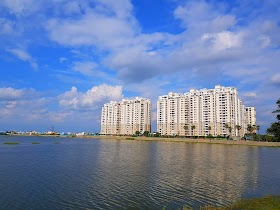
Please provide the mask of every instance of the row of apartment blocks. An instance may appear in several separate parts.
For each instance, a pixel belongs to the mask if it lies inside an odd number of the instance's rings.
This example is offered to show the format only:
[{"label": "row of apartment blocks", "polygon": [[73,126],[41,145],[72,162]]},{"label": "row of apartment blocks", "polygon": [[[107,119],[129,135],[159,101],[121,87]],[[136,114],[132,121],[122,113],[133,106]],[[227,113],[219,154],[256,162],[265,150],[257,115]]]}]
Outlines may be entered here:
[{"label": "row of apartment blocks", "polygon": [[[214,136],[223,135],[229,135],[229,130],[226,126],[232,127],[230,136],[243,136],[247,131],[247,124],[256,125],[256,111],[254,107],[245,107],[238,95],[237,89],[233,87],[225,87],[218,85],[213,89],[203,89],[199,90],[191,89],[190,92],[182,94],[169,92],[169,95],[159,96],[157,103],[157,131],[162,135],[198,136],[206,136],[210,134]],[[121,102],[111,102],[103,106],[101,120],[101,134],[133,134],[137,131],[143,132],[147,131],[151,132],[151,104],[150,100],[142,98],[137,98],[134,100],[124,100]]]}]

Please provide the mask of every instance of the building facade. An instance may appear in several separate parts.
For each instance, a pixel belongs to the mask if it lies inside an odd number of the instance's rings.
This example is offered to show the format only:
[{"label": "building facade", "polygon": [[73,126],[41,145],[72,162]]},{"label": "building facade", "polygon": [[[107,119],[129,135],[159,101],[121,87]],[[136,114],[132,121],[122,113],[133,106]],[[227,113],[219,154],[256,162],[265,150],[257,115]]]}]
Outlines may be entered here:
[{"label": "building facade", "polygon": [[256,125],[256,111],[255,107],[246,107],[246,114],[247,120],[247,124],[252,125]]},{"label": "building facade", "polygon": [[233,87],[225,87],[218,85],[213,89],[203,89],[199,90],[191,89],[190,92],[182,94],[178,93],[170,93],[167,95],[159,96],[157,104],[157,131],[162,135],[198,136],[205,136],[209,135],[218,136],[218,135],[225,136],[243,136],[246,132],[247,124],[256,125],[256,111],[254,107],[245,107],[238,95],[237,89]]},{"label": "building facade", "polygon": [[132,100],[124,99],[120,102],[116,102],[112,101],[109,103],[103,105],[101,116],[101,130],[100,134],[123,135],[130,135],[135,134],[136,130],[143,134],[145,130],[151,132],[151,103],[149,99],[141,98],[137,97]]}]

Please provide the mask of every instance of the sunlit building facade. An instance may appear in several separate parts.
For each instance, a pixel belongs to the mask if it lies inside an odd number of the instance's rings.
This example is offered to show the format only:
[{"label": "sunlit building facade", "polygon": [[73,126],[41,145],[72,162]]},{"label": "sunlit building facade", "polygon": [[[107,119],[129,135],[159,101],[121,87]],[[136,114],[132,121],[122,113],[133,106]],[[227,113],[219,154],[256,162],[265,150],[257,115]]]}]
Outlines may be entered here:
[{"label": "sunlit building facade", "polygon": [[145,130],[151,132],[151,103],[149,99],[141,98],[137,97],[132,100],[124,99],[120,102],[115,102],[113,101],[109,103],[104,104],[101,115],[101,134],[120,135],[130,135],[135,134],[136,130],[143,134]]},{"label": "sunlit building facade", "polygon": [[225,87],[218,85],[213,89],[203,89],[199,90],[191,89],[190,92],[182,94],[178,93],[170,93],[167,95],[159,96],[157,104],[157,131],[162,135],[198,136],[204,136],[211,135],[216,136],[220,135],[223,136],[227,135],[234,136],[242,136],[246,131],[248,124],[255,125],[256,123],[256,111],[254,107],[250,107],[246,108],[239,97],[237,89],[233,87]]}]

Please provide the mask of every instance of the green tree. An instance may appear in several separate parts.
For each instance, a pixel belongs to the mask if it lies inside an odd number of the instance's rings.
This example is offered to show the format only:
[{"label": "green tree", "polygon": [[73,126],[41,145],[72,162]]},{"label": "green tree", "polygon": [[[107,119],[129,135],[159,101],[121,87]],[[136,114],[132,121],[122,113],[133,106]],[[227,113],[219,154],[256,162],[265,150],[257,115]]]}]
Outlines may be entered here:
[{"label": "green tree", "polygon": [[161,136],[159,132],[156,132],[156,134],[154,134],[154,137],[160,137]]},{"label": "green tree", "polygon": [[140,131],[136,131],[135,133],[138,137],[140,135]]},{"label": "green tree", "polygon": [[147,137],[148,135],[149,137],[149,131],[144,131],[143,135]]},{"label": "green tree", "polygon": [[255,125],[254,127],[257,132],[257,134],[259,134],[260,126],[259,125]]},{"label": "green tree", "polygon": [[238,133],[238,137],[240,137],[240,131],[242,128],[243,127],[239,125],[235,125],[236,130],[237,128]]},{"label": "green tree", "polygon": [[247,126],[247,130],[251,135],[255,129],[253,125],[249,124]]},{"label": "green tree", "polygon": [[212,126],[208,126],[207,128],[209,132],[210,135],[210,133],[212,128],[210,127]]},{"label": "green tree", "polygon": [[232,128],[229,124],[225,124],[225,126],[224,126],[229,132],[229,136],[231,139]]},{"label": "green tree", "polygon": [[188,132],[189,128],[187,124],[186,123],[184,127],[183,127],[185,131],[185,135],[187,135],[187,130]]},{"label": "green tree", "polygon": [[[274,136],[277,141],[280,141],[280,114],[277,114],[276,116],[277,122],[275,122],[271,123],[271,126],[267,129],[267,133]],[[279,108],[271,113],[280,113],[280,98],[279,98],[276,103],[278,107]]]},{"label": "green tree", "polygon": [[196,127],[197,126],[193,125],[191,126],[192,134],[193,135],[194,135],[194,131]]}]

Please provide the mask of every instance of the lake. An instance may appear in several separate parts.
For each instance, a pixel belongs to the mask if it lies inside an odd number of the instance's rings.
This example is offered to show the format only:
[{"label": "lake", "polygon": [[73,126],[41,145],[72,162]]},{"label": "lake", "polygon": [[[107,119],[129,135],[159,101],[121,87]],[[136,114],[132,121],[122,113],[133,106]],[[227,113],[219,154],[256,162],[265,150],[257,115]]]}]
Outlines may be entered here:
[{"label": "lake", "polygon": [[[26,137],[0,136],[0,203],[1,209],[164,209],[176,209],[187,206],[197,209],[201,206],[210,204],[219,206],[226,205],[240,198],[251,198],[269,195],[280,195],[280,148],[259,147],[235,145],[205,144],[204,143],[160,142],[117,140],[83,139],[73,138],[43,137]],[[20,142],[20,145],[7,145],[2,142]],[[32,144],[32,142],[40,142],[40,144]]]}]

